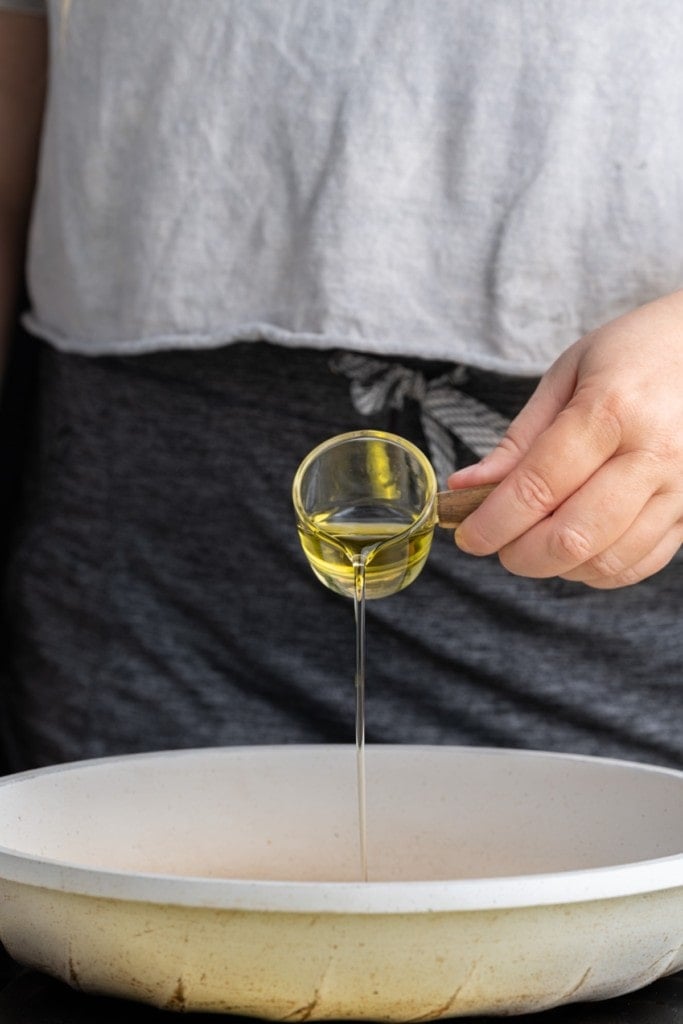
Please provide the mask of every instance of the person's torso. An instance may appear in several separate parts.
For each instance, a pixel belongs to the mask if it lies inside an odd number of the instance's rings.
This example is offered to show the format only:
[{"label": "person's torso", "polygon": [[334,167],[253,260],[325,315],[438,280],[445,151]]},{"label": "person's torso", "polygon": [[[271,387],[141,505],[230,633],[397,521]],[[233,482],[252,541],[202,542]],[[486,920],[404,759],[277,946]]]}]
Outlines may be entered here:
[{"label": "person's torso", "polygon": [[683,284],[683,65],[680,58],[683,7],[663,0],[575,0],[343,0],[117,0],[49,0],[52,40],[50,93],[30,256],[33,328],[63,348],[104,353],[220,344],[240,337],[459,361],[508,372],[539,373],[576,337],[602,321]]}]

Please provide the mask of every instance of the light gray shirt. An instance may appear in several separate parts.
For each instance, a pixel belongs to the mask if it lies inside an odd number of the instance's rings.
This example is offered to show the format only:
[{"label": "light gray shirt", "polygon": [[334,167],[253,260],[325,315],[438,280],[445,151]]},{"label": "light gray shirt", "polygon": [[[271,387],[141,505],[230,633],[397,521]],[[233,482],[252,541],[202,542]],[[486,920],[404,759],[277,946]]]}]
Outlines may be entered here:
[{"label": "light gray shirt", "polygon": [[[352,0],[47,0],[52,40],[49,99],[30,246],[30,328],[63,350],[97,354],[214,346],[240,339],[267,339],[281,344],[444,359],[507,372],[538,374],[575,338],[625,310],[683,285],[683,4],[665,0]],[[0,6],[38,8],[41,0],[0,0]]]}]

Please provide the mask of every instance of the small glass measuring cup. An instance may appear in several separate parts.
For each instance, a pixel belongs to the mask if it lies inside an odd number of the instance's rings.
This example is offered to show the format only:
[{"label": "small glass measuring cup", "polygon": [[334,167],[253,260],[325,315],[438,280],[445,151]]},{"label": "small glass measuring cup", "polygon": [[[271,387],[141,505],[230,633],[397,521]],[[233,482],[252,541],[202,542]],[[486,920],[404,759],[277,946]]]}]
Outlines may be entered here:
[{"label": "small glass measuring cup", "polygon": [[363,566],[366,599],[386,597],[408,586],[423,568],[431,546],[436,518],[437,482],[432,466],[421,450],[405,439],[387,432],[367,430],[347,433],[326,440],[307,455],[298,468],[293,483],[293,500],[301,544],[315,575],[330,589],[349,597],[356,596],[359,566]]}]

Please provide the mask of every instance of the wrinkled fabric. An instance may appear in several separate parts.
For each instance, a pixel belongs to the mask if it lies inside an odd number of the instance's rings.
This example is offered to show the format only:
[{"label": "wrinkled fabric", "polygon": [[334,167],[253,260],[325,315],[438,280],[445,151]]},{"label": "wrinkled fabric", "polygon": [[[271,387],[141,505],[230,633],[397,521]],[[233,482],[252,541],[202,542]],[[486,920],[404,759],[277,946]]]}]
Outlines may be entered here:
[{"label": "wrinkled fabric", "polygon": [[568,343],[606,320],[683,284],[683,61],[683,7],[668,0],[515,0],[154,0],[47,0],[52,36],[50,95],[30,255],[31,329],[63,349],[94,355],[215,346],[240,339],[448,360],[509,373],[540,374]]},{"label": "wrinkled fabric", "polygon": [[[329,435],[364,426],[394,431],[425,447],[414,402],[359,418],[344,378],[327,370],[328,354],[249,343],[206,352],[91,359],[45,350],[38,433],[29,478],[28,507],[15,543],[3,599],[10,647],[0,692],[1,738],[13,769],[85,757],[150,749],[229,744],[354,741],[354,605],[316,580],[299,545],[289,489],[299,460]],[[455,549],[451,531],[438,530],[424,571],[404,592],[367,604],[367,742],[459,743],[538,748],[625,757],[683,768],[683,733],[681,729],[683,552],[664,570],[634,587],[607,592],[560,580],[532,580],[510,575],[495,558],[472,558]],[[527,379],[503,380],[473,373],[461,387],[505,416],[513,415],[528,394]]]},{"label": "wrinkled fabric", "polygon": [[419,410],[420,421],[439,486],[445,487],[447,479],[457,466],[456,445],[459,438],[477,457],[483,457],[496,446],[509,427],[509,419],[462,390],[461,385],[469,378],[466,367],[455,366],[442,375],[428,379],[422,368],[418,369],[343,351],[330,359],[330,369],[350,379],[350,396],[355,409],[363,416],[393,409],[401,410],[407,401],[415,402]]}]

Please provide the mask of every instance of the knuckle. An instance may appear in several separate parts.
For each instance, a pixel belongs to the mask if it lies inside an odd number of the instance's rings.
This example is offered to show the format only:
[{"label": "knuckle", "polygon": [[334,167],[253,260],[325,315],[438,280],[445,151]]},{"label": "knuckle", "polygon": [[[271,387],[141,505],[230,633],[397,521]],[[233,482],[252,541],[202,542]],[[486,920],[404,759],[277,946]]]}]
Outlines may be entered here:
[{"label": "knuckle", "polygon": [[666,473],[672,466],[679,467],[682,463],[681,443],[678,434],[667,430],[657,432],[651,431],[649,437],[649,450],[640,454],[642,461],[648,461],[653,467],[655,472],[659,473],[663,469]]},{"label": "knuckle", "polygon": [[549,541],[551,557],[560,564],[580,565],[590,560],[594,548],[589,536],[570,524],[561,524],[552,534]]},{"label": "knuckle", "polygon": [[625,430],[636,414],[637,404],[635,397],[630,396],[621,390],[611,388],[601,392],[598,400],[592,403],[589,410],[591,432],[597,435],[607,448],[611,449],[619,445],[624,435]]},{"label": "knuckle", "polygon": [[497,447],[516,459],[522,458],[526,450],[521,440],[517,439],[514,429],[511,427],[499,441]]},{"label": "knuckle", "polygon": [[629,569],[614,551],[608,549],[592,557],[587,564],[587,568],[591,571],[592,575],[607,579],[613,578],[615,579],[629,573]]},{"label": "knuckle", "polygon": [[644,574],[636,566],[634,566],[623,568],[613,579],[620,587],[631,586],[639,582],[644,578]]},{"label": "knuckle", "polygon": [[545,516],[554,510],[557,504],[555,496],[543,474],[531,468],[526,468],[519,472],[514,482],[517,500],[522,507],[536,514],[540,513]]},{"label": "knuckle", "polygon": [[642,566],[628,566],[615,556],[603,554],[585,563],[581,568],[581,572],[572,574],[572,578],[594,589],[616,589],[631,586],[641,581],[647,574],[642,571]]},{"label": "knuckle", "polygon": [[635,567],[629,567],[616,574],[608,576],[593,577],[586,580],[586,584],[595,589],[616,589],[631,586],[641,582],[645,575]]}]

